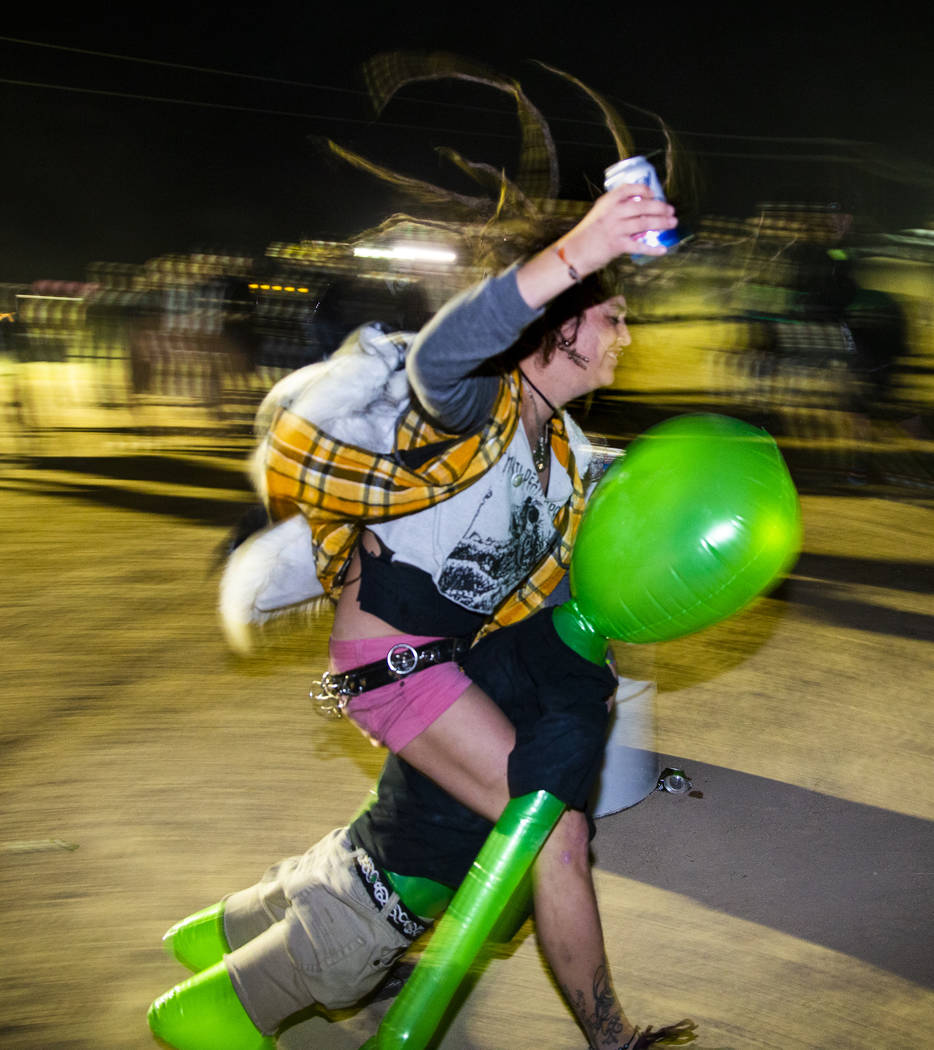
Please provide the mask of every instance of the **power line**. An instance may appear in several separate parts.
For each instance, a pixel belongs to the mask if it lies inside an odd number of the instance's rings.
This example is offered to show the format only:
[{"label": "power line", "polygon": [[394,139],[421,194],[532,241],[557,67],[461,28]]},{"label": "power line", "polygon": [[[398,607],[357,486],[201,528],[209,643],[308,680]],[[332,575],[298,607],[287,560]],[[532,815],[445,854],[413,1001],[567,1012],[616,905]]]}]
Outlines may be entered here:
[{"label": "power line", "polygon": [[[64,92],[195,107],[265,115],[290,117],[311,120],[323,120],[372,126],[376,124],[375,118],[360,118],[247,106],[198,100],[126,92],[6,78],[0,78],[0,83],[15,86],[44,89]],[[430,127],[423,125],[388,122],[381,121],[378,126],[403,130],[416,130],[454,134],[463,134],[468,132],[464,129]],[[511,134],[483,130],[469,133],[507,139],[514,138]]]},{"label": "power line", "polygon": [[73,47],[0,35],[0,41],[35,47],[122,61],[184,70],[222,76],[321,90],[354,95],[360,97],[369,97],[362,91],[306,82],[278,78],[167,61]]},{"label": "power line", "polygon": [[[0,40],[22,45],[120,61],[178,69],[233,78],[245,79],[293,87],[299,87],[345,94],[369,100],[369,93],[358,89],[341,88],[317,83],[278,78],[156,59],[152,59],[120,53],[106,52],[1,35]],[[467,109],[483,113],[499,113],[503,111],[494,108],[432,100],[407,98],[407,102],[423,105],[432,105],[460,110]],[[584,120],[577,118],[555,118],[566,122],[602,126],[600,122]]]},{"label": "power line", "polygon": [[238,105],[169,97],[73,86],[34,81],[0,78],[0,83],[16,86],[45,89],[71,93],[130,99],[131,100],[153,102],[255,113],[313,119],[338,120],[372,125],[373,120],[365,120],[358,118],[329,116],[324,114],[312,114],[256,107],[247,107]]},{"label": "power line", "polygon": [[[22,45],[120,61],[170,68],[240,79],[346,94],[369,101],[369,92],[314,83],[266,76],[147,58],[117,53],[100,51],[0,35],[0,40]],[[466,110],[481,113],[504,115],[502,109],[457,103],[451,103],[435,99],[429,100],[408,97],[405,101],[417,105],[429,105],[461,111]],[[560,117],[555,119],[562,122],[581,124],[587,126],[604,127],[599,121]],[[407,125],[392,125],[400,128]],[[635,130],[650,130],[643,128]]]},{"label": "power line", "polygon": [[[382,129],[412,131],[437,134],[478,136],[515,141],[514,133],[495,132],[486,128],[479,130],[386,121],[378,121],[374,118],[360,118],[268,108],[126,92],[6,78],[0,78],[0,84],[139,101],[252,114],[363,125]],[[859,158],[830,155],[735,153],[694,150],[696,156],[731,158],[739,159],[837,161],[856,162]],[[778,142],[814,145],[827,142],[853,146],[859,144],[840,140],[827,140],[800,138],[771,138],[764,136],[749,136],[749,141]],[[556,145],[564,147],[579,147],[591,149],[609,149],[609,143],[562,139],[555,139]],[[744,136],[720,136],[724,138],[744,139]]]},{"label": "power line", "polygon": [[[0,35],[0,40],[17,44],[127,62],[164,67],[221,76],[351,95],[369,101],[370,97],[368,92],[357,89],[342,88],[323,84],[260,75],[147,58],[116,53],[99,51]],[[445,102],[441,100],[409,99],[405,101],[420,105],[432,105],[440,107],[461,110],[467,109],[482,113],[502,114],[501,110],[490,107]],[[594,121],[576,120],[572,118],[559,118],[570,122],[600,126],[599,122]]]},{"label": "power line", "polygon": [[[369,99],[368,93],[361,90],[220,69],[69,46],[0,35],[0,40],[21,45],[134,63],[227,77],[342,94],[365,100]],[[672,129],[679,136],[685,137],[772,143],[822,145],[826,147],[863,147],[875,145],[871,142],[834,138],[754,135]],[[65,90],[179,104],[200,105],[212,108],[233,109],[270,115],[305,116],[294,112],[254,108],[106,91],[18,81],[0,78],[0,83]],[[408,103],[504,116],[503,111],[496,108],[407,97]],[[568,117],[549,117],[549,124],[562,123],[605,129],[605,124],[600,121]],[[364,124],[374,123],[376,119],[329,117],[312,113],[308,118],[346,121]],[[422,126],[381,121],[380,126],[408,130]],[[660,127],[628,125],[632,131],[659,131]],[[608,95],[617,104],[628,108],[633,104]],[[459,129],[443,128],[425,128],[429,130],[459,133]],[[563,141],[564,145],[592,145]],[[484,132],[495,137],[507,137]]]}]

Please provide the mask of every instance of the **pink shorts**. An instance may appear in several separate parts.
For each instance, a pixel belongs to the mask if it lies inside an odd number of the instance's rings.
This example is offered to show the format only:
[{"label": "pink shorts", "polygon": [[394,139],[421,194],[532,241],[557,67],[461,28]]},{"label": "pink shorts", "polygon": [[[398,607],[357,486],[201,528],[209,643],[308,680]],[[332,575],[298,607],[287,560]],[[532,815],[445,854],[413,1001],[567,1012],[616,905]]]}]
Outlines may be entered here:
[{"label": "pink shorts", "polygon": [[[455,702],[471,684],[471,680],[455,662],[448,662],[430,667],[394,682],[360,694],[349,702],[346,712],[358,727],[373,740],[398,753]],[[331,639],[329,643],[331,673],[340,673],[384,659],[392,645],[404,643],[417,647],[438,639],[431,636],[398,635],[354,640]]]}]

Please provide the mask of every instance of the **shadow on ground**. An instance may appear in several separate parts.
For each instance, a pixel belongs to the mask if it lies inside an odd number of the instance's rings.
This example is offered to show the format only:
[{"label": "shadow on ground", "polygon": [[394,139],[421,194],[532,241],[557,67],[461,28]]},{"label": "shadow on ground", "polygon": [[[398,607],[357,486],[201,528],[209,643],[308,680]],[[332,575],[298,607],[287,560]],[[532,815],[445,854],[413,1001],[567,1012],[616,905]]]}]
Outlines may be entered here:
[{"label": "shadow on ground", "polygon": [[[604,870],[692,898],[711,908],[850,955],[921,985],[934,987],[934,960],[927,937],[918,935],[930,916],[930,875],[934,867],[934,838],[930,822],[683,757],[662,756],[661,764],[685,770],[700,797],[653,792],[646,800],[622,813],[599,819],[595,843],[597,863]],[[618,844],[635,842],[639,848],[620,852]],[[912,772],[906,769],[905,790],[912,791]]]}]

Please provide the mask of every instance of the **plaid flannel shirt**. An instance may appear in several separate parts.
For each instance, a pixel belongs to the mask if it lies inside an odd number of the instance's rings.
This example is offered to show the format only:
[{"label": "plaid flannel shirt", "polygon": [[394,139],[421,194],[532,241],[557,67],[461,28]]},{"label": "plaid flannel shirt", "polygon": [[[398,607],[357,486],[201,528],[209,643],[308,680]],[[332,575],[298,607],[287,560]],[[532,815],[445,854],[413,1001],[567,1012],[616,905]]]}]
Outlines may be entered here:
[{"label": "plaid flannel shirt", "polygon": [[[461,491],[484,474],[502,455],[518,427],[521,384],[518,370],[503,378],[489,421],[480,429],[467,435],[454,435],[436,429],[414,403],[397,427],[396,450],[422,449],[439,442],[438,452],[417,468],[408,467],[398,459],[335,440],[308,420],[281,408],[272,423],[266,466],[270,515],[277,521],[301,512],[309,522],[319,580],[331,599],[339,597],[343,576],[360,534],[368,522],[385,520],[426,509]],[[586,484],[578,472],[563,415],[552,419],[552,450],[572,481],[572,496],[553,519],[557,534],[551,547],[516,591],[504,598],[477,637],[526,617],[544,601],[568,570],[574,541],[586,501]]]}]

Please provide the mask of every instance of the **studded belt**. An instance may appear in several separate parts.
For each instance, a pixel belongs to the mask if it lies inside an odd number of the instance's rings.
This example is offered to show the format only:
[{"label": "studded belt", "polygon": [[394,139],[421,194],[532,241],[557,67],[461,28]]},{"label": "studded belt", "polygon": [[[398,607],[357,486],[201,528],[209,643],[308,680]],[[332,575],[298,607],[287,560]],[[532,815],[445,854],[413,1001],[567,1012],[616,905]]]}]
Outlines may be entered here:
[{"label": "studded belt", "polygon": [[317,688],[310,695],[319,713],[330,718],[340,718],[344,708],[350,700],[364,692],[389,684],[432,666],[458,660],[469,651],[471,638],[444,638],[415,647],[403,642],[392,645],[384,659],[340,673],[324,672]]},{"label": "studded belt", "polygon": [[371,899],[387,920],[401,935],[411,941],[416,940],[428,927],[398,899],[391,909],[383,911],[394,891],[387,877],[376,865],[367,853],[361,851],[354,858],[355,871]]}]

